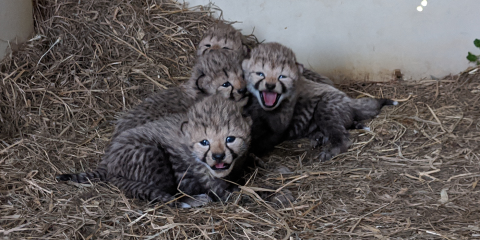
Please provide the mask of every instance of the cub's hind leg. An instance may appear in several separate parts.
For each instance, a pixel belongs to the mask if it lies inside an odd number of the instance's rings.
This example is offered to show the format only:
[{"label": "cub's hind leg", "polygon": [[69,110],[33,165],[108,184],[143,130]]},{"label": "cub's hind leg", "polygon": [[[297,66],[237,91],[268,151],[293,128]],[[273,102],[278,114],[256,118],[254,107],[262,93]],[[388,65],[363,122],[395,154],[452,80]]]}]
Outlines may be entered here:
[{"label": "cub's hind leg", "polygon": [[325,136],[328,137],[328,143],[325,148],[325,150],[320,153],[319,158],[320,161],[327,161],[337,155],[341,153],[347,152],[348,148],[350,145],[349,134],[346,129],[342,126],[330,125],[324,125],[326,129]]},{"label": "cub's hind leg", "polygon": [[324,144],[326,144],[325,149],[320,155],[319,157],[321,161],[327,161],[339,154],[347,151],[350,144],[349,134],[345,126],[345,119],[349,119],[351,114],[341,101],[334,101],[330,98],[328,102],[320,103],[317,106],[314,116],[314,120],[320,132],[321,133],[316,135],[323,135]]}]

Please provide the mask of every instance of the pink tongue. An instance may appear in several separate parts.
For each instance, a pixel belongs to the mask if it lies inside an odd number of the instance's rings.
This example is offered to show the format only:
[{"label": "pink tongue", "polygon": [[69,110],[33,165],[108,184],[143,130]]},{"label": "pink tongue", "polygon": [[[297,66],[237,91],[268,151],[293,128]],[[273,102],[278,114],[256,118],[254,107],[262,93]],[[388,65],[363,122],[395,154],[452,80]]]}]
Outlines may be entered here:
[{"label": "pink tongue", "polygon": [[218,169],[220,169],[224,168],[224,163],[218,163],[214,166]]},{"label": "pink tongue", "polygon": [[263,96],[264,100],[266,106],[273,106],[275,103],[277,97],[277,93],[271,92],[263,92]]}]

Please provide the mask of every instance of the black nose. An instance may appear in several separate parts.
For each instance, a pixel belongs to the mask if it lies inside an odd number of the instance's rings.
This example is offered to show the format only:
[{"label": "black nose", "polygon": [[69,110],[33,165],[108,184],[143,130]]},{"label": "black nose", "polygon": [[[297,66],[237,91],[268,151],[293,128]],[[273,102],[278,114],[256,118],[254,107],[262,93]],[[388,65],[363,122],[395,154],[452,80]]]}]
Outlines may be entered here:
[{"label": "black nose", "polygon": [[239,89],[238,92],[239,94],[243,94],[246,93],[247,89],[245,88],[241,88],[243,89]]},{"label": "black nose", "polygon": [[275,88],[276,84],[274,84],[266,83],[265,85],[268,91],[269,90],[273,90]]},{"label": "black nose", "polygon": [[225,153],[220,153],[222,154],[212,154],[212,159],[216,161],[222,161],[225,157]]}]

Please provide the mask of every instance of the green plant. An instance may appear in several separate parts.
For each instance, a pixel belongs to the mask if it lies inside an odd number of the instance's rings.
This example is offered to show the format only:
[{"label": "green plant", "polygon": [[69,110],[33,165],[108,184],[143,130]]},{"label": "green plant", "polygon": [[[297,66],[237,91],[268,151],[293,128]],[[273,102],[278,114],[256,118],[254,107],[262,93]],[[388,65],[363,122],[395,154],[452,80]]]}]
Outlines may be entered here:
[{"label": "green plant", "polygon": [[[476,62],[477,65],[480,65],[480,55],[475,55],[470,52],[468,52],[468,54],[466,58],[471,62]],[[480,48],[480,39],[475,39],[474,41],[474,45],[478,48]]]}]

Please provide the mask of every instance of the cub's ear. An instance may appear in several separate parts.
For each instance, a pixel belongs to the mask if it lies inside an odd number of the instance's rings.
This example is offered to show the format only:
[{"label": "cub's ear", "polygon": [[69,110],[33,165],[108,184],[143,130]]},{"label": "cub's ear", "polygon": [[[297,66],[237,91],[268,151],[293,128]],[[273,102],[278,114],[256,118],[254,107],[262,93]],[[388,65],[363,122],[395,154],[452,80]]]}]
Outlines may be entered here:
[{"label": "cub's ear", "polygon": [[304,68],[303,64],[296,62],[296,63],[298,70],[299,74],[302,75],[303,75],[304,69]]},{"label": "cub's ear", "polygon": [[[242,68],[244,72],[244,78],[245,76],[245,71],[246,71],[249,64],[249,59],[244,59],[242,62]],[[248,75],[248,72],[247,73]]]},{"label": "cub's ear", "polygon": [[205,75],[203,71],[199,70],[197,71],[196,71],[194,75],[191,76],[195,79],[196,79],[195,82],[197,89],[199,89],[203,94],[204,90],[204,81]]},{"label": "cub's ear", "polygon": [[186,135],[186,126],[188,123],[188,121],[185,121],[181,123],[180,129],[183,134]]},{"label": "cub's ear", "polygon": [[242,46],[243,50],[243,56],[248,56],[249,54],[249,50],[247,46],[244,45]]},{"label": "cub's ear", "polygon": [[250,116],[246,116],[248,117],[245,117],[245,119],[250,127],[251,125],[252,127],[253,122],[252,118]]}]

